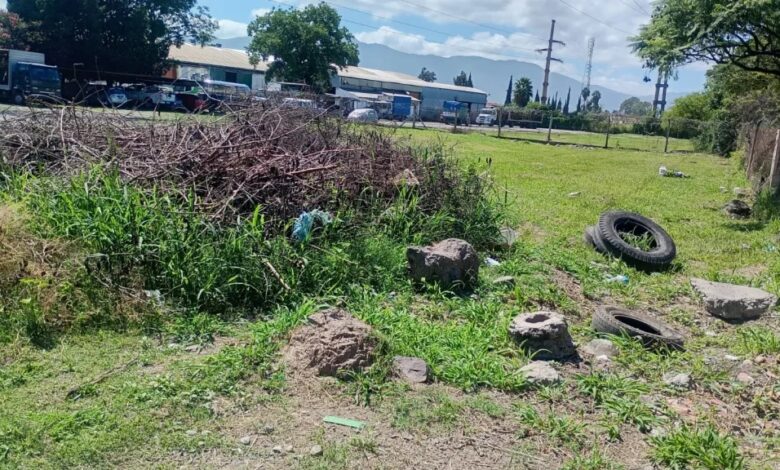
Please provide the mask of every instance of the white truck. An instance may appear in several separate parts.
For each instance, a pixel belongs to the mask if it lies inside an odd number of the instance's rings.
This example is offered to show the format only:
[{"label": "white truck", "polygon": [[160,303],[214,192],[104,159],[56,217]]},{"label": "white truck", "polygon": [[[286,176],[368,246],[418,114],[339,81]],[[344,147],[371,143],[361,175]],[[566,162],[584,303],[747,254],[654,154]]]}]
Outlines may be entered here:
[{"label": "white truck", "polygon": [[497,110],[491,107],[487,107],[482,109],[476,119],[476,123],[479,125],[483,125],[492,126],[498,124],[497,114]]},{"label": "white truck", "polygon": [[0,100],[8,101],[14,104],[23,105],[30,96],[37,96],[44,98],[57,99],[61,97],[61,86],[60,77],[56,67],[45,65],[45,55],[41,53],[17,50],[0,49]]}]

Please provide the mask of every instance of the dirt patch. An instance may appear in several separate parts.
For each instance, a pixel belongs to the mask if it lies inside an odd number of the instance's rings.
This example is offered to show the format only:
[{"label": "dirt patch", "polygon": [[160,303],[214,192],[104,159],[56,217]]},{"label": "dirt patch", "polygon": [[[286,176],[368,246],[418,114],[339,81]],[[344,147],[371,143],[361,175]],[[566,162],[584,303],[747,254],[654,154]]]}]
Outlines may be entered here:
[{"label": "dirt patch", "polygon": [[372,364],[374,350],[378,343],[369,326],[342,309],[328,309],[311,316],[307,323],[294,331],[288,345],[283,352],[284,363],[291,369],[297,372],[326,376],[334,376],[341,372],[359,370]]}]

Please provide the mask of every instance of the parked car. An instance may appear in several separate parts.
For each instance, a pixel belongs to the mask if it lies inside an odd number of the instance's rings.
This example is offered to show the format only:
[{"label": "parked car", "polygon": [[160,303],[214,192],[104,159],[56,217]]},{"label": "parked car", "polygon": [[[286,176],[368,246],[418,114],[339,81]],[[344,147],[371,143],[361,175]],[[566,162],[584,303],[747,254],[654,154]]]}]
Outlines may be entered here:
[{"label": "parked car", "polygon": [[347,120],[355,122],[374,123],[378,122],[379,118],[378,113],[373,109],[365,108],[367,109],[358,109],[353,111],[348,115]]},{"label": "parked car", "polygon": [[141,107],[166,108],[173,108],[176,103],[176,95],[173,90],[173,88],[155,85],[134,84],[125,87],[125,93],[127,98],[134,106]]},{"label": "parked car", "polygon": [[101,104],[112,107],[121,107],[127,104],[128,100],[122,87],[114,87],[104,90],[99,96],[100,101],[101,99]]}]

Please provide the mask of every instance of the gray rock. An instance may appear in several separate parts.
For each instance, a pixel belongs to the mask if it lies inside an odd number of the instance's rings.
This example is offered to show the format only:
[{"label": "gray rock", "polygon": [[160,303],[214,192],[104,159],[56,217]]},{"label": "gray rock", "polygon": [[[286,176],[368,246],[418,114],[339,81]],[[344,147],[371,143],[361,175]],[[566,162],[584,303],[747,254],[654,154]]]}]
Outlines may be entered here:
[{"label": "gray rock", "polygon": [[533,361],[519,370],[525,376],[529,383],[536,385],[550,385],[560,382],[560,375],[549,363],[542,361]]},{"label": "gray rock", "polygon": [[493,280],[493,284],[499,286],[514,287],[516,283],[516,279],[512,276],[503,276]]},{"label": "gray rock", "polygon": [[252,440],[251,436],[244,436],[240,438],[239,441],[242,445],[250,445],[252,441]]},{"label": "gray rock", "polygon": [[751,217],[752,211],[749,205],[743,201],[736,199],[731,201],[724,206],[724,212],[728,215],[732,217],[739,218],[746,218]]},{"label": "gray rock", "polygon": [[315,445],[311,447],[308,454],[315,457],[320,456],[323,454],[323,448],[319,445]]},{"label": "gray rock", "polygon": [[695,291],[702,297],[706,310],[713,315],[728,320],[739,321],[755,319],[768,312],[776,305],[778,299],[773,295],[762,290],[750,287],[707,281],[701,279],[692,279],[691,283]]},{"label": "gray rock", "polygon": [[751,376],[745,372],[741,372],[736,376],[736,380],[741,383],[745,385],[750,385],[754,383],[755,379]]},{"label": "gray rock", "polygon": [[609,358],[614,357],[619,354],[618,348],[610,341],[606,339],[597,338],[586,344],[581,350],[586,354],[594,357],[597,359],[602,356]]},{"label": "gray rock", "polygon": [[689,374],[681,373],[676,373],[672,372],[664,375],[663,378],[664,383],[673,387],[681,389],[690,389],[692,382],[691,378]]},{"label": "gray rock", "polygon": [[737,356],[726,354],[728,355],[724,355],[723,358],[728,361],[735,362],[740,360],[741,359]]},{"label": "gray rock", "polygon": [[457,239],[447,239],[431,246],[425,247],[407,247],[407,260],[411,279],[418,283],[423,281],[438,283],[446,288],[458,288],[469,287],[475,284],[478,278],[480,261],[477,252],[468,242]]},{"label": "gray rock", "polygon": [[283,453],[283,449],[281,445],[277,445],[272,448],[272,452],[275,454],[281,454]]},{"label": "gray rock", "polygon": [[266,435],[268,435],[272,434],[275,430],[274,426],[273,426],[269,424],[265,424],[262,429],[262,433]]},{"label": "gray rock", "polygon": [[410,383],[425,383],[428,379],[428,368],[426,362],[420,358],[410,357],[396,356],[393,361],[393,371],[396,376]]},{"label": "gray rock", "polygon": [[509,327],[509,334],[527,351],[534,354],[534,359],[547,360],[555,360],[570,357],[576,355],[576,349],[570,336],[565,318],[561,314],[547,311],[540,311],[535,313],[521,314],[514,318]]}]

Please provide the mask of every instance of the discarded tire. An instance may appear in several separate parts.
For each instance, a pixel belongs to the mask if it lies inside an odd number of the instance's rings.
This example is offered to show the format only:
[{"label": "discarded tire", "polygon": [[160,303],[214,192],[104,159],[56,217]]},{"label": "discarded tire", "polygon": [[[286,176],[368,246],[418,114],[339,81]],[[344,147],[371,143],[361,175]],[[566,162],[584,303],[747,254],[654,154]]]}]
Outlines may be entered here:
[{"label": "discarded tire", "polygon": [[684,345],[684,338],[673,329],[664,323],[647,315],[636,312],[632,312],[616,307],[598,307],[592,318],[592,326],[595,331],[615,335],[627,335],[639,339],[646,345],[659,345],[677,349],[682,349]]},{"label": "discarded tire", "polygon": [[586,244],[593,246],[596,251],[603,254],[608,254],[608,251],[602,240],[600,238],[596,226],[588,226],[585,230],[584,237]]},{"label": "discarded tire", "polygon": [[[602,244],[606,252],[639,269],[650,271],[656,271],[668,268],[676,256],[676,247],[674,242],[667,232],[653,221],[641,215],[627,212],[608,212],[601,215],[595,231],[594,245],[598,250]],[[625,234],[644,238],[650,248],[646,250],[628,243],[624,238]]]}]

